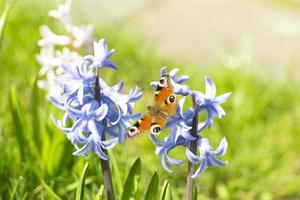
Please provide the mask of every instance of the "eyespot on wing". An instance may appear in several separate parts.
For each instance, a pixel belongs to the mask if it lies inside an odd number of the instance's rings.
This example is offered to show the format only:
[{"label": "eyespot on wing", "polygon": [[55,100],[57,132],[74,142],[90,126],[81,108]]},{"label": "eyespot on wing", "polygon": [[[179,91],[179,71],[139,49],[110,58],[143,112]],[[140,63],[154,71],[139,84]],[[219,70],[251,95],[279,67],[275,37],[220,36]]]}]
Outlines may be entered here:
[{"label": "eyespot on wing", "polygon": [[153,123],[150,128],[150,133],[154,135],[156,135],[160,134],[162,129],[160,125],[156,123]]}]

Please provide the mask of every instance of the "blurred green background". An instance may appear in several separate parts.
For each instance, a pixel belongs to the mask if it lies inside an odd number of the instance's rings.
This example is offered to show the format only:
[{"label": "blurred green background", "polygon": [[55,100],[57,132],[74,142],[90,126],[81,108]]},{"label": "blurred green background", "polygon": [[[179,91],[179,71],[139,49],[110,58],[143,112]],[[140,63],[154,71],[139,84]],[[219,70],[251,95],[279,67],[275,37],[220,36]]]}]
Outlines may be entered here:
[{"label": "blurred green background", "polygon": [[[158,78],[160,68],[165,65],[172,67],[179,66],[181,73],[190,75],[189,85],[195,89],[204,91],[204,76],[209,75],[216,82],[218,95],[232,90],[233,95],[224,106],[227,114],[224,119],[216,121],[213,127],[202,134],[216,147],[223,136],[227,138],[229,145],[227,155],[223,158],[230,163],[224,168],[210,168],[194,181],[201,199],[300,199],[300,108],[299,67],[300,19],[299,0],[268,0],[262,1],[230,0],[227,7],[225,1],[197,1],[190,0],[183,4],[177,1],[139,1],[121,2],[116,0],[108,2],[92,0],[86,1],[73,1],[72,14],[78,24],[92,23],[95,27],[95,39],[106,38],[110,48],[117,49],[113,59],[119,66],[119,71],[107,71],[104,78],[112,85],[121,79],[125,81],[125,91],[137,84],[144,91],[144,97],[136,104],[135,111],[144,112],[153,95],[153,91],[148,83]],[[1,76],[0,93],[0,199],[54,199],[53,192],[63,199],[74,199],[76,184],[85,163],[89,161],[90,167],[87,175],[85,195],[86,199],[94,199],[102,182],[99,160],[94,154],[87,157],[72,157],[74,148],[60,131],[55,128],[49,117],[50,112],[56,116],[61,114],[47,101],[45,92],[38,89],[35,84],[40,66],[35,60],[35,56],[40,50],[36,44],[40,37],[39,28],[42,24],[47,24],[55,31],[59,32],[63,30],[62,26],[46,15],[48,11],[57,7],[62,1],[49,1],[27,0],[6,1],[0,0],[0,13],[8,2],[12,5],[6,23],[0,49],[0,72]],[[139,185],[139,197],[143,195],[153,173],[157,170],[161,185],[166,178],[171,185],[174,199],[183,199],[187,162],[182,148],[170,153],[175,157],[185,159],[184,164],[174,169],[172,174],[167,173],[161,168],[160,159],[154,155],[155,147],[149,139],[147,133],[140,137],[117,146],[111,153],[113,166],[112,173],[118,177],[114,178],[115,190],[120,194],[130,167],[137,158],[141,158],[142,168]],[[254,21],[244,16],[257,16]],[[274,29],[269,28],[269,21]],[[208,13],[203,14],[202,9]],[[243,9],[250,11],[245,13]]]}]

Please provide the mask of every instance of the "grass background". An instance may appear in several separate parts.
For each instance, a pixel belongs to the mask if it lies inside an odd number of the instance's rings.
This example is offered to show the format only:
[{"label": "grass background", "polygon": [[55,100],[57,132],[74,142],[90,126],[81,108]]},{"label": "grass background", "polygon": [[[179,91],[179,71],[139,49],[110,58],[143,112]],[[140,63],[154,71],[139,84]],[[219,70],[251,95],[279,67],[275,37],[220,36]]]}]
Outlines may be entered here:
[{"label": "grass background", "polygon": [[[154,94],[148,83],[158,78],[160,66],[180,66],[180,72],[190,76],[189,84],[193,89],[204,90],[204,75],[210,75],[216,83],[218,95],[232,90],[233,95],[224,107],[228,114],[224,119],[216,121],[213,127],[202,134],[209,138],[215,148],[223,135],[227,138],[229,145],[228,151],[224,159],[230,162],[225,168],[210,168],[200,177],[194,181],[201,199],[300,199],[300,193],[300,130],[299,126],[300,114],[300,92],[299,83],[294,76],[295,72],[291,69],[287,71],[283,79],[272,80],[265,74],[248,70],[253,63],[249,62],[241,63],[233,68],[226,59],[209,69],[196,66],[186,66],[184,61],[174,64],[171,59],[161,57],[155,53],[155,48],[143,44],[143,38],[128,34],[118,30],[120,24],[101,24],[96,30],[95,38],[105,37],[110,47],[117,50],[112,59],[119,65],[119,71],[106,71],[104,77],[111,85],[121,79],[125,81],[125,91],[138,84],[144,92],[142,100],[137,103],[135,110],[143,112]],[[0,95],[0,199],[53,199],[52,191],[63,199],[74,199],[76,184],[86,161],[90,165],[87,177],[85,195],[86,199],[94,199],[102,182],[98,158],[94,154],[87,157],[72,157],[74,149],[60,131],[56,129],[50,120],[49,112],[59,117],[60,113],[46,100],[44,92],[37,89],[35,83],[40,66],[35,62],[35,55],[40,51],[36,43],[40,37],[38,29],[40,25],[47,24],[54,30],[61,31],[62,27],[46,15],[49,10],[55,8],[59,1],[50,1],[25,0],[14,2],[5,28],[0,53],[0,72],[1,76]],[[114,183],[117,194],[120,194],[130,167],[137,158],[141,158],[142,170],[139,185],[139,197],[143,196],[144,191],[153,173],[157,170],[161,186],[166,178],[172,187],[173,199],[182,199],[184,193],[187,162],[176,168],[172,174],[165,173],[160,164],[160,159],[154,155],[155,147],[145,134],[135,140],[131,140],[119,145],[111,152],[113,165]],[[170,154],[178,158],[184,158],[184,149],[179,149]],[[0,1],[0,11],[4,8],[4,1]],[[78,19],[78,23],[87,23],[82,19]]]}]

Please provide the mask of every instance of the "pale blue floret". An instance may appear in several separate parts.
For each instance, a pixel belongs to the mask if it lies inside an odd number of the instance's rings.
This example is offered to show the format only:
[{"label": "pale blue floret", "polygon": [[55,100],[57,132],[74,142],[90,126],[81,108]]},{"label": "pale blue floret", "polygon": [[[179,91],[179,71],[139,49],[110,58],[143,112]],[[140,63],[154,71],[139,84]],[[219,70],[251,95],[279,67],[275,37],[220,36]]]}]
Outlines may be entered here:
[{"label": "pale blue floret", "polygon": [[113,54],[115,50],[114,49],[109,51],[108,52],[108,48],[107,43],[105,39],[102,39],[98,42],[94,42],[94,55],[92,56],[87,56],[85,57],[93,60],[93,65],[95,68],[99,68],[108,67],[113,69],[117,69],[117,67],[110,59]]},{"label": "pale blue floret", "polygon": [[213,166],[222,167],[227,164],[227,161],[223,162],[217,159],[217,157],[224,156],[226,152],[227,148],[227,142],[226,138],[223,138],[220,143],[218,147],[215,151],[213,151],[211,145],[210,147],[209,140],[206,138],[199,138],[197,141],[197,145],[199,149],[200,153],[200,157],[194,154],[188,149],[187,148],[186,153],[187,157],[191,163],[196,164],[200,163],[200,165],[196,172],[192,175],[192,178],[195,178],[199,176],[204,172],[207,167]]},{"label": "pale blue floret", "polygon": [[218,118],[222,118],[225,116],[225,112],[221,106],[219,105],[227,101],[227,99],[231,96],[231,92],[227,93],[221,95],[216,97],[216,88],[214,83],[210,78],[206,76],[205,79],[206,89],[205,94],[199,91],[192,91],[195,96],[195,98],[197,106],[197,111],[200,112],[207,112],[207,125],[209,129],[212,125],[214,116],[217,116]]}]

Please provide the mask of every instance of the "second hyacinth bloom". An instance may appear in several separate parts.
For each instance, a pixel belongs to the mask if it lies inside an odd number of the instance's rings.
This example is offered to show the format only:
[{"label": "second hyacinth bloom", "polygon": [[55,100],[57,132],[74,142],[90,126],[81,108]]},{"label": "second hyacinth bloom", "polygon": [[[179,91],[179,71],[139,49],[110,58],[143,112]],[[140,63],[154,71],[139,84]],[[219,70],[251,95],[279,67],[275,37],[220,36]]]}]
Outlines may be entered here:
[{"label": "second hyacinth bloom", "polygon": [[[170,173],[173,172],[168,165],[172,165],[174,166],[179,165],[184,161],[172,158],[168,155],[170,151],[180,146],[186,148],[186,154],[187,158],[192,164],[201,164],[192,177],[195,178],[201,175],[204,170],[210,166],[215,166],[220,167],[224,166],[227,162],[223,162],[217,159],[219,157],[225,155],[227,148],[227,142],[225,138],[223,138],[217,150],[213,151],[211,146],[210,146],[208,138],[203,138],[202,134],[205,129],[210,128],[213,124],[214,115],[220,118],[225,117],[225,112],[221,106],[221,104],[225,102],[230,97],[231,93],[226,93],[216,97],[216,88],[214,82],[209,77],[205,77],[206,90],[205,93],[200,91],[192,90],[186,85],[181,84],[189,79],[188,75],[176,76],[179,69],[172,69],[169,74],[171,78],[175,93],[178,95],[185,96],[180,99],[176,110],[176,114],[168,119],[167,127],[171,132],[165,136],[163,140],[159,140],[155,135],[150,134],[150,138],[156,146],[156,150],[155,152],[157,156],[161,157],[161,162],[164,169]],[[197,128],[197,136],[192,136],[192,123],[194,116],[204,112],[206,113],[206,119],[198,123]],[[192,153],[189,149],[192,141],[195,141],[199,150],[199,155]],[[192,107],[184,109],[187,96],[191,97],[195,103]],[[165,67],[161,69],[161,74],[166,74],[166,69]],[[151,86],[156,87],[157,83],[152,81]]]}]

